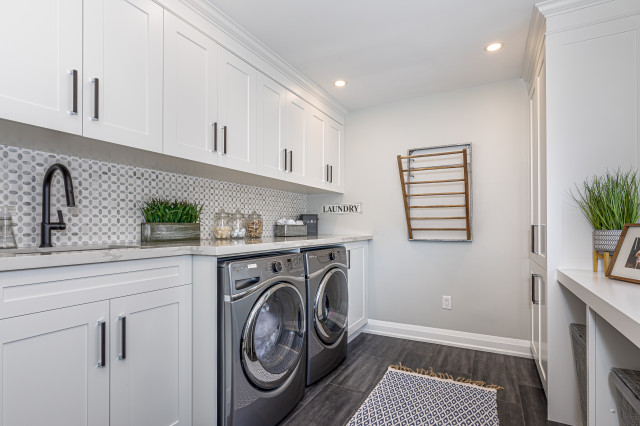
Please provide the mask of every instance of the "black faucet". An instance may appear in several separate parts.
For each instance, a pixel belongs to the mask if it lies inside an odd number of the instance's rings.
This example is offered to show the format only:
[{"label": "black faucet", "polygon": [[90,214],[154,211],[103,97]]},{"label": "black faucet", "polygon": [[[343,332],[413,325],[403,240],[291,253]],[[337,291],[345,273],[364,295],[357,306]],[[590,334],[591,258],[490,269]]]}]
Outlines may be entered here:
[{"label": "black faucet", "polygon": [[45,174],[43,184],[42,220],[41,227],[41,242],[40,247],[52,247],[51,240],[51,230],[62,230],[67,229],[63,219],[62,211],[58,209],[57,212],[59,222],[50,222],[50,193],[52,180],[56,171],[61,171],[64,182],[67,206],[70,207],[75,207],[75,200],[73,190],[73,182],[69,170],[62,164],[56,163],[49,167]]}]

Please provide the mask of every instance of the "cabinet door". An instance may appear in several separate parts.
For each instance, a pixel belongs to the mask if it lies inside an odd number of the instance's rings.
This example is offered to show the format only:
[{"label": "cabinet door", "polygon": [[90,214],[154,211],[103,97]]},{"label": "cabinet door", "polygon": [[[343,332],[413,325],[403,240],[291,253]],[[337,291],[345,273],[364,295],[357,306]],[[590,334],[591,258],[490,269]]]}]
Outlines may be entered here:
[{"label": "cabinet door", "polygon": [[[28,1],[3,1],[0,7],[0,55],[2,62],[0,69],[0,118],[12,120],[75,134],[82,134],[82,121],[79,114],[72,115],[76,99],[76,112],[82,110],[81,88],[82,76],[82,0],[30,0]],[[75,87],[73,70],[75,70],[76,87]]]},{"label": "cabinet door", "polygon": [[110,305],[111,343],[111,423],[120,426],[150,426],[191,425],[191,286],[181,286],[112,300]]},{"label": "cabinet door", "polygon": [[531,318],[531,327],[530,346],[542,381],[546,384],[547,356],[547,335],[546,324],[547,320],[546,297],[547,292],[546,283],[546,271],[535,262],[530,262],[530,296]]},{"label": "cabinet door", "polygon": [[366,324],[368,320],[367,291],[368,259],[368,241],[344,244],[348,255],[348,286],[349,290],[348,325],[348,334],[351,335]]},{"label": "cabinet door", "polygon": [[531,124],[530,141],[530,180],[531,186],[530,209],[531,226],[530,233],[530,253],[529,257],[540,265],[546,268],[546,137],[546,106],[545,95],[546,89],[545,66],[543,61],[536,74],[532,89],[530,101],[530,118]]},{"label": "cabinet door", "polygon": [[209,164],[217,163],[217,111],[217,66],[218,44],[191,26],[165,10],[164,33],[164,114],[163,153]]},{"label": "cabinet door", "polygon": [[305,162],[307,182],[311,185],[319,187],[324,187],[325,183],[325,174],[328,169],[325,165],[325,148],[327,128],[329,119],[325,115],[315,108],[310,106],[308,109],[307,126],[307,133],[305,151]]},{"label": "cabinet door", "polygon": [[304,101],[292,93],[288,91],[286,108],[285,143],[288,151],[287,168],[290,180],[300,183],[304,183],[306,175],[305,165],[306,145],[306,128],[308,124],[308,115],[307,111],[310,106]]},{"label": "cabinet door", "polygon": [[0,321],[0,352],[1,374],[0,399],[2,406],[1,426],[34,426],[38,425],[59,426],[107,426],[109,422],[109,362],[102,366],[98,364],[103,353],[108,354],[107,324],[110,305],[105,301],[21,316]]},{"label": "cabinet door", "polygon": [[335,190],[343,190],[343,186],[344,146],[343,142],[344,136],[344,127],[333,120],[328,120],[327,135],[325,142],[325,161],[328,166],[328,175],[326,178],[328,187]]},{"label": "cabinet door", "polygon": [[162,151],[163,26],[163,8],[151,0],[85,0],[84,5],[84,136],[156,152]]},{"label": "cabinet door", "polygon": [[283,179],[285,175],[284,167],[285,145],[284,133],[285,121],[286,89],[261,73],[257,74],[257,149],[258,157],[257,172],[265,176]]},{"label": "cabinet door", "polygon": [[219,142],[219,165],[243,171],[256,171],[256,85],[257,73],[254,68],[224,48],[219,47],[219,69],[218,73],[219,85],[219,95],[218,102],[221,127],[218,134],[222,138]]}]

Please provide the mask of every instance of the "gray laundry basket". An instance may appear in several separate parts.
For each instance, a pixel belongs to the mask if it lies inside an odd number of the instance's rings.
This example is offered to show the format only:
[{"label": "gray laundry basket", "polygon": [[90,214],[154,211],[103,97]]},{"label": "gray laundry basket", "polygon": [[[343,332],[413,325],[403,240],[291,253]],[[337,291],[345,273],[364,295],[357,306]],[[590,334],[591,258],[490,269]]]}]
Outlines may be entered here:
[{"label": "gray laundry basket", "polygon": [[578,386],[581,410],[583,424],[587,425],[587,375],[586,342],[586,326],[581,324],[570,324],[570,329],[574,360]]},{"label": "gray laundry basket", "polygon": [[640,425],[640,371],[616,368],[612,368],[611,374],[616,390],[615,396],[620,424],[623,426],[635,426]]}]

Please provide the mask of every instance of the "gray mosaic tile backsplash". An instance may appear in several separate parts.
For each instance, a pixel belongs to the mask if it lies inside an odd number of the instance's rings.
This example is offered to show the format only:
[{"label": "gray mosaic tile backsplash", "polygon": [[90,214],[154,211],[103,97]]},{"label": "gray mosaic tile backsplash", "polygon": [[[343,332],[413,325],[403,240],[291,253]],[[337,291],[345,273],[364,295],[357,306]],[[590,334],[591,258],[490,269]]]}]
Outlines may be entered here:
[{"label": "gray mosaic tile backsplash", "polygon": [[212,227],[214,215],[221,207],[230,212],[238,208],[245,214],[255,210],[263,216],[264,226],[263,237],[273,236],[273,226],[279,217],[297,217],[307,210],[307,197],[303,194],[293,193],[129,166],[0,145],[0,204],[14,207],[13,221],[17,224],[14,230],[19,248],[39,245],[42,199],[42,182],[46,169],[55,162],[68,166],[73,178],[77,207],[70,208],[66,207],[63,184],[58,173],[52,187],[51,207],[52,220],[56,220],[56,209],[62,209],[67,226],[67,230],[51,232],[53,245],[62,245],[96,243],[131,243],[140,241],[139,225],[143,220],[138,204],[153,197],[162,197],[184,199],[204,204],[201,220],[201,238],[213,239]]}]

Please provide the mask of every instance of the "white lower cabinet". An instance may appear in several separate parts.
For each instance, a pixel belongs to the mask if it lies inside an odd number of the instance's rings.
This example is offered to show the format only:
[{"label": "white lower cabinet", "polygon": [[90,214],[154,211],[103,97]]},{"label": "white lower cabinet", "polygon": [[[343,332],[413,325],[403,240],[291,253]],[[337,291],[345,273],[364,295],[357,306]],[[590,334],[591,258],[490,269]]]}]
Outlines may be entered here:
[{"label": "white lower cabinet", "polygon": [[[191,263],[183,257],[0,273],[0,283],[5,293],[37,283],[39,288],[31,290],[31,298],[40,302],[19,306],[23,313],[0,321],[0,414],[0,426],[152,426],[191,425],[192,375],[191,344],[192,316],[191,287]],[[62,293],[69,305],[74,304],[74,298],[90,298],[93,294],[98,301],[38,312],[28,313],[30,307],[58,304]],[[57,293],[52,290],[49,285],[57,285]]]},{"label": "white lower cabinet", "polygon": [[361,328],[368,322],[368,295],[367,291],[368,269],[368,241],[350,243],[344,244],[347,250],[348,260],[348,287],[349,293],[348,316],[348,334],[352,335]]},{"label": "white lower cabinet", "polygon": [[191,286],[173,288],[111,300],[110,312],[111,372],[110,403],[111,425],[150,426],[191,425],[191,372],[190,368],[191,344]]},{"label": "white lower cabinet", "polygon": [[0,362],[2,366],[0,393],[1,409],[0,426],[85,426],[109,426],[109,369],[107,364],[101,368],[101,357],[108,355],[107,322],[109,317],[109,301],[93,303],[16,317],[0,321]]}]

